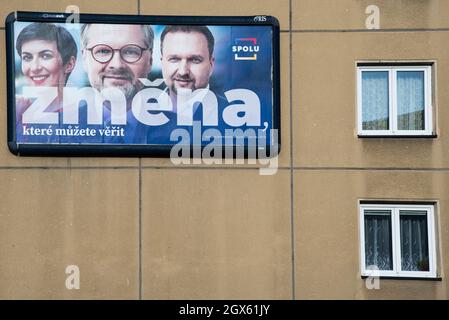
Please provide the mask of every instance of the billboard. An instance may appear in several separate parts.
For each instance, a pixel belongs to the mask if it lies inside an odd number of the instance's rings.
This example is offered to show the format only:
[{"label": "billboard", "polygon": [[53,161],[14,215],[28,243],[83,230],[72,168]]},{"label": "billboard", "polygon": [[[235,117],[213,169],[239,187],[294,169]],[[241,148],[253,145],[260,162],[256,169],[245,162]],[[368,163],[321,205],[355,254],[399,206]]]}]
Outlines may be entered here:
[{"label": "billboard", "polygon": [[229,150],[244,149],[246,156],[255,150],[278,153],[280,143],[279,50],[279,27],[276,19],[268,16],[244,17],[212,17],[140,16],[80,14],[75,24],[68,14],[17,12],[8,16],[6,23],[8,118],[8,145],[11,152],[18,155],[143,156],[169,156],[173,148],[183,147],[204,149],[211,145]]}]

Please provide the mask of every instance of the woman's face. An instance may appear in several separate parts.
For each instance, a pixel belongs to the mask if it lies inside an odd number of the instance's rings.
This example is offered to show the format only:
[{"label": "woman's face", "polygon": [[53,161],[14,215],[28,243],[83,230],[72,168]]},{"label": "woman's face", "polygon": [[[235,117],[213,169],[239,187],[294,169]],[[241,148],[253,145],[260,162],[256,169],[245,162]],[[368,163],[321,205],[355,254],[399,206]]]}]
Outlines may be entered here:
[{"label": "woman's face", "polygon": [[55,41],[39,40],[30,40],[22,44],[22,52],[21,56],[22,62],[22,71],[32,86],[40,86],[57,87],[65,85],[66,73],[63,65],[62,58],[59,52]]}]

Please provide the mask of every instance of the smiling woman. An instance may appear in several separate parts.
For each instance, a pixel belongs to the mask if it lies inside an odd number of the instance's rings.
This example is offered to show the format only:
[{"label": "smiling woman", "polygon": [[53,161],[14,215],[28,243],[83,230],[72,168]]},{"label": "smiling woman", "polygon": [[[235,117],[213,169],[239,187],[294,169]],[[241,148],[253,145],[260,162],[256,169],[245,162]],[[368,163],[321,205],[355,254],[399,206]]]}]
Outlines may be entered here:
[{"label": "smiling woman", "polygon": [[37,86],[59,86],[59,84],[63,84],[64,79],[66,75],[61,68],[62,64],[62,60],[57,50],[56,44],[52,41],[38,40],[34,40],[25,43],[22,48],[22,73],[29,79],[31,84]]},{"label": "smiling woman", "polygon": [[[67,82],[69,76],[75,67],[77,52],[77,46],[71,34],[64,28],[54,24],[32,23],[21,31],[17,38],[16,49],[21,59],[21,70],[29,86],[34,87],[52,87],[57,88],[57,95],[45,111],[50,112],[60,112],[63,99],[63,89]],[[16,115],[18,123],[22,123],[23,114],[31,105],[32,101],[17,94],[16,99]],[[27,124],[16,126],[16,133],[18,137],[23,137],[23,131],[27,129]]]},{"label": "smiling woman", "polygon": [[[77,52],[76,44],[73,38],[67,30],[60,26],[52,24],[32,23],[23,29],[18,36],[16,44],[16,49],[21,59],[21,69],[30,86],[58,87],[58,96],[54,101],[49,111],[53,111],[59,109],[62,98],[62,92],[67,80],[75,65]],[[19,99],[17,108],[19,117],[29,105],[24,99]]]}]

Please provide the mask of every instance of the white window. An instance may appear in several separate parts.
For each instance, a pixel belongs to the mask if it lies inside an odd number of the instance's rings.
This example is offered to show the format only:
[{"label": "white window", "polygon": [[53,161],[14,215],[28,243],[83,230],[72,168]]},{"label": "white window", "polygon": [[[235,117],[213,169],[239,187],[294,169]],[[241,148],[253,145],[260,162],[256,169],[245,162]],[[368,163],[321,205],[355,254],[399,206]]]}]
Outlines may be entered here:
[{"label": "white window", "polygon": [[432,111],[431,66],[358,66],[357,75],[358,136],[429,136],[433,134]]},{"label": "white window", "polygon": [[373,274],[373,270],[379,270],[378,276],[436,278],[436,255],[434,209],[433,205],[398,205],[360,204],[360,228],[361,250],[361,270],[362,276],[369,276]]}]

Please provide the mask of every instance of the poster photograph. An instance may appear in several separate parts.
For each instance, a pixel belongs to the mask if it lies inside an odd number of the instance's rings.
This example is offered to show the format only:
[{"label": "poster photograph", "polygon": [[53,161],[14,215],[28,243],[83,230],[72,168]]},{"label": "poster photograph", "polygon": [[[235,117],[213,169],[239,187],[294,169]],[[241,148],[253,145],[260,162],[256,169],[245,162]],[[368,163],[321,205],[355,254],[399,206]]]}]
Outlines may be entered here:
[{"label": "poster photograph", "polygon": [[39,153],[81,155],[167,155],[175,145],[203,148],[210,144],[233,148],[237,147],[266,149],[279,144],[279,56],[279,32],[276,20],[269,17],[261,22],[253,17],[240,18],[170,17],[137,17],[98,15],[81,15],[79,23],[66,23],[64,14],[19,13],[18,17],[10,18],[7,25],[8,77],[8,142],[11,151],[16,154],[31,155]]}]

